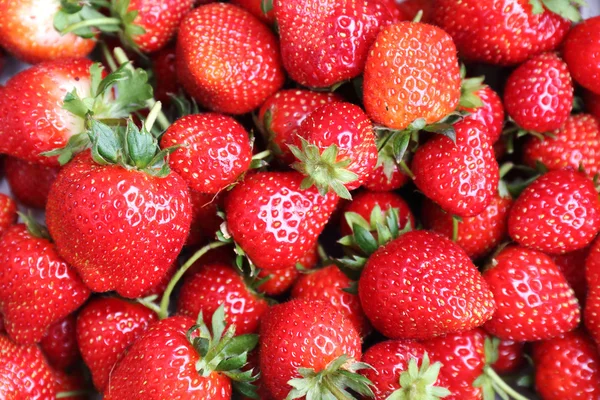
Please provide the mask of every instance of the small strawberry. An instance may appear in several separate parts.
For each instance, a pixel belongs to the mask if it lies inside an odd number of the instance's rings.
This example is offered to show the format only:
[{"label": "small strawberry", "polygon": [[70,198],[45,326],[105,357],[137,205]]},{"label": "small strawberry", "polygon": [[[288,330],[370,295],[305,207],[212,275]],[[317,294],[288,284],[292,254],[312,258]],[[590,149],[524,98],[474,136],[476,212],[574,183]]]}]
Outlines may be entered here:
[{"label": "small strawberry", "polygon": [[299,276],[298,265],[302,267],[303,270],[309,270],[314,268],[319,262],[318,243],[315,243],[312,249],[308,251],[305,255],[298,260],[295,266],[284,269],[269,271],[263,270],[259,270],[258,275],[259,280],[269,278],[258,286],[258,291],[269,296],[278,296],[290,289]]},{"label": "small strawberry", "polygon": [[571,29],[564,42],[563,47],[563,56],[575,81],[587,89],[597,94],[600,94],[600,67],[598,64],[597,59],[600,53],[600,35],[597,34],[600,29],[600,15],[586,20]]},{"label": "small strawberry", "polygon": [[75,327],[76,327],[76,316],[72,314],[53,324],[48,330],[40,342],[40,347],[49,362],[54,368],[62,370],[66,369],[74,364],[80,357],[79,349],[77,343]]},{"label": "small strawberry", "polygon": [[521,245],[542,251],[551,254],[561,254],[586,247],[593,239],[600,229],[600,202],[592,180],[579,173],[572,170],[559,170],[546,173],[536,180],[523,191],[512,207],[509,218],[508,226],[510,237]]},{"label": "small strawberry", "polygon": [[364,188],[371,191],[391,191],[399,188],[406,184],[409,180],[409,178],[395,163],[393,164],[391,174],[386,174],[385,166],[384,164],[376,166],[366,178],[363,184]]},{"label": "small strawberry", "polygon": [[13,224],[17,222],[18,217],[17,212],[17,206],[14,200],[10,197],[5,194],[0,193],[0,236],[10,228]]},{"label": "small strawberry", "polygon": [[482,105],[476,108],[461,106],[458,109],[471,113],[463,118],[466,120],[475,120],[480,122],[487,127],[487,132],[490,142],[495,143],[500,137],[502,130],[505,115],[502,100],[495,91],[485,84],[483,86],[473,93],[481,100]]},{"label": "small strawberry", "polygon": [[587,286],[585,274],[585,263],[589,252],[589,248],[586,248],[563,254],[556,254],[550,256],[561,272],[573,290],[578,300],[580,305],[584,305],[587,292]]},{"label": "small strawberry", "polygon": [[177,79],[176,54],[176,50],[174,46],[168,46],[153,54],[152,55],[152,67],[155,77],[155,82],[154,95],[155,99],[164,103],[169,104],[172,99],[171,95],[177,95],[180,91],[180,86]]},{"label": "small strawberry", "polygon": [[496,300],[497,309],[491,320],[485,324],[485,329],[499,338],[520,341],[531,341],[548,339],[575,328],[580,321],[580,311],[574,293],[556,265],[549,257],[538,251],[516,246],[508,246],[493,257],[490,266],[483,275]]},{"label": "small strawberry", "polygon": [[50,188],[61,168],[30,162],[13,157],[7,156],[4,161],[4,169],[7,181],[13,194],[19,202],[28,207],[40,209],[45,209]]},{"label": "small strawberry", "polygon": [[91,372],[94,385],[99,391],[103,392],[107,386],[110,379],[111,372],[119,359],[121,359],[128,347],[146,330],[149,325],[157,319],[157,315],[143,305],[116,298],[102,297],[93,300],[84,306],[77,319],[76,334],[79,347],[83,359]]},{"label": "small strawberry", "polygon": [[497,360],[491,364],[492,369],[499,374],[508,374],[513,373],[519,370],[525,360],[524,355],[525,355],[524,350],[525,343],[508,340],[501,340],[499,339],[497,348],[498,356]]},{"label": "small strawberry", "polygon": [[[178,78],[187,92],[201,105],[213,111],[231,114],[243,114],[251,111],[260,106],[266,99],[277,91],[284,84],[284,75],[279,53],[277,41],[273,33],[255,17],[246,11],[232,4],[212,3],[196,9],[186,15],[180,25],[177,44],[177,62]],[[220,21],[217,25],[213,21]]]},{"label": "small strawberry", "polygon": [[195,246],[207,240],[211,240],[215,238],[220,226],[223,221],[217,214],[218,210],[223,208],[224,195],[203,194],[194,190],[190,190],[190,196],[192,208],[192,217],[190,229],[190,233],[186,242],[186,246]]}]

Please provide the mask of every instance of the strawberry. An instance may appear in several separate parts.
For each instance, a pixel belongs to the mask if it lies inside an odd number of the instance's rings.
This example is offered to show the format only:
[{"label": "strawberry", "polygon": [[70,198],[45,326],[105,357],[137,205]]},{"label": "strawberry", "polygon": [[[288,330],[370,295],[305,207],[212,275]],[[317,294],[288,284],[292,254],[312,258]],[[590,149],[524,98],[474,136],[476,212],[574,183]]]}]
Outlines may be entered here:
[{"label": "strawberry", "polygon": [[[373,326],[388,338],[404,338],[425,339],[448,333],[469,330],[482,324],[491,318],[496,306],[490,289],[463,250],[449,240],[429,231],[414,231],[406,233],[377,250],[369,257],[359,281],[358,291],[363,309]],[[406,296],[396,296],[403,292]]]},{"label": "strawberry", "polygon": [[149,289],[139,297],[145,298],[146,297],[155,296],[159,297],[163,295],[168,285],[175,274],[179,267],[179,264],[176,259],[171,265],[163,277],[159,282],[159,283]]},{"label": "strawberry", "polygon": [[409,177],[394,163],[392,171],[389,177],[386,173],[384,164],[377,165],[366,178],[363,184],[364,188],[371,191],[391,191],[399,188],[406,184],[409,180]]},{"label": "strawberry", "polygon": [[169,161],[171,168],[179,174],[191,188],[202,193],[216,194],[234,183],[249,169],[252,158],[252,146],[248,134],[242,126],[231,117],[218,114],[207,113],[184,116],[171,125],[163,135],[160,142],[162,149],[174,146],[181,146],[171,154]]},{"label": "strawberry", "polygon": [[391,21],[394,23],[413,19],[414,16],[411,17],[404,9],[400,7],[399,3],[395,0],[377,0],[377,2],[381,4],[388,12],[392,17]]},{"label": "strawberry", "polygon": [[20,345],[13,342],[4,334],[0,334],[0,398],[10,400],[24,399],[41,400],[54,400],[56,393],[56,386],[51,368],[48,365],[42,353],[37,346],[29,345]]},{"label": "strawberry", "polygon": [[460,96],[460,79],[459,68],[455,47],[450,36],[437,27],[421,23],[411,22],[402,22],[383,28],[378,35],[369,53],[364,69],[363,97],[365,108],[369,116],[376,123],[395,129],[404,129],[417,119],[423,119],[428,123],[437,122],[455,109],[458,104]]},{"label": "strawberry", "polygon": [[551,254],[561,254],[586,247],[593,239],[600,229],[600,202],[592,180],[579,173],[572,170],[558,170],[546,173],[535,181],[523,191],[512,207],[509,217],[508,227],[511,238],[522,245]]},{"label": "strawberry", "polygon": [[362,353],[359,334],[351,323],[337,310],[327,303],[311,300],[296,299],[270,308],[261,321],[259,354],[262,382],[271,396],[275,400],[302,398],[309,392],[324,393],[325,398],[333,398],[333,393],[343,393],[347,396],[346,388],[351,388],[366,396],[370,391],[364,380],[355,372],[366,366],[359,362]]},{"label": "strawberry", "polygon": [[[260,106],[266,99],[277,91],[284,84],[284,74],[281,64],[277,41],[273,33],[255,17],[246,11],[231,4],[212,3],[200,7],[187,14],[180,24],[177,45],[177,62],[178,78],[187,92],[201,105],[213,111],[231,114],[243,114],[251,111]],[[213,21],[220,21],[217,25]]]},{"label": "strawberry", "polygon": [[575,328],[580,321],[580,311],[574,293],[556,265],[549,257],[538,251],[516,246],[508,246],[493,257],[490,266],[483,275],[494,295],[497,306],[496,314],[484,325],[487,331],[502,339],[521,341],[531,341],[548,339]]},{"label": "strawberry", "polygon": [[[51,243],[44,228],[28,219],[28,228],[23,224],[14,225],[5,232],[0,241],[0,308],[4,317],[5,328],[12,340],[20,344],[30,344],[39,342],[53,324],[63,319],[82,305],[90,295],[90,291],[83,283],[75,271],[58,255],[55,245]],[[15,280],[19,280],[19,285],[14,285]]]},{"label": "strawberry", "polygon": [[330,87],[344,81],[356,77],[363,71],[368,51],[381,27],[390,23],[392,18],[387,9],[376,1],[358,0],[343,1],[337,0],[328,0],[324,2],[313,0],[274,0],[273,4],[280,37],[283,65],[292,79],[304,86],[318,88]]},{"label": "strawberry", "polygon": [[228,233],[243,250],[257,267],[267,270],[285,269],[293,266],[316,242],[318,237],[334,209],[338,198],[333,192],[322,197],[315,188],[301,190],[302,174],[295,172],[257,172],[249,175],[230,192],[225,201],[225,209]]},{"label": "strawberry", "polygon": [[60,399],[75,400],[86,400],[87,387],[83,377],[79,371],[69,375],[61,370],[53,370],[53,375],[54,377],[57,395],[60,394]]},{"label": "strawberry", "polygon": [[563,56],[575,81],[589,90],[600,95],[600,67],[598,64],[597,59],[600,52],[600,36],[598,32],[600,28],[600,15],[586,20],[576,26],[570,31],[565,40],[563,46]]},{"label": "strawberry", "polygon": [[[474,0],[466,0],[459,3],[453,0],[436,0],[433,18],[434,22],[451,35],[462,57],[467,60],[499,65],[512,65],[521,63],[536,54],[555,49],[561,42],[571,25],[570,21],[550,11],[549,1],[545,0],[531,2],[527,0],[492,0],[482,4]],[[574,9],[567,0],[554,2],[559,7],[568,7],[571,13]],[[577,15],[570,18],[576,19]],[[541,3],[547,6],[547,10]]]},{"label": "strawberry", "polygon": [[600,172],[600,123],[598,119],[588,114],[576,114],[568,117],[565,124],[559,129],[552,132],[550,136],[542,139],[532,136],[525,144],[523,150],[523,157],[526,164],[534,167],[538,161],[545,165],[549,170],[564,169],[570,166],[574,168],[582,167],[586,172],[592,176]]},{"label": "strawberry", "polygon": [[17,214],[17,206],[14,200],[10,197],[0,192],[0,236],[10,228],[13,224],[17,222],[18,215]]},{"label": "strawberry", "polygon": [[225,309],[227,326],[235,325],[237,334],[254,333],[258,331],[259,320],[269,307],[267,300],[256,293],[231,266],[221,263],[215,263],[202,266],[194,275],[187,276],[179,293],[177,308],[177,313],[194,319],[201,312],[206,323],[210,321],[215,311],[223,304]]},{"label": "strawberry", "polygon": [[587,334],[582,331],[574,331],[543,342],[539,342],[534,345],[535,381],[536,389],[543,400],[584,400],[598,398],[600,394],[600,358],[597,348]]},{"label": "strawberry", "polygon": [[592,115],[596,118],[600,120],[600,95],[590,91],[585,91],[584,95],[585,109]]},{"label": "strawberry", "polygon": [[323,196],[330,188],[343,198],[350,198],[349,190],[353,190],[360,186],[375,166],[377,159],[377,150],[373,128],[369,119],[359,107],[349,103],[337,102],[322,106],[315,111],[303,122],[298,131],[298,135],[293,145],[290,149],[298,161],[291,166],[307,176],[301,186],[308,187],[314,184]]},{"label": "strawberry", "polygon": [[308,251],[305,255],[298,260],[295,266],[284,269],[269,271],[263,270],[259,270],[258,275],[259,280],[269,278],[258,286],[258,291],[269,296],[278,296],[290,289],[299,276],[299,272],[297,266],[300,265],[305,270],[313,269],[319,263],[318,244],[316,242],[312,249]]},{"label": "strawberry", "polygon": [[585,262],[585,275],[588,288],[585,305],[584,314],[584,320],[585,326],[596,343],[600,346],[600,288],[599,284],[600,280],[600,239],[596,239],[589,248],[589,252]]},{"label": "strawberry", "polygon": [[504,104],[509,115],[520,128],[530,131],[543,133],[558,129],[563,126],[570,114],[573,102],[573,86],[567,65],[556,53],[541,53],[526,61],[513,71],[506,82],[504,94]]},{"label": "strawberry", "polygon": [[264,133],[270,150],[277,157],[285,164],[291,164],[295,159],[288,147],[288,145],[293,143],[296,139],[297,132],[302,123],[313,111],[326,104],[341,101],[339,96],[330,92],[317,92],[306,90],[298,89],[296,90],[281,90],[268,98],[260,108],[258,115],[259,125]]},{"label": "strawberry", "polygon": [[470,120],[455,123],[456,139],[455,143],[447,137],[440,135],[432,138],[417,150],[413,158],[411,167],[415,177],[414,181],[418,188],[429,198],[437,203],[447,212],[460,217],[470,217],[481,214],[491,202],[497,189],[499,176],[498,167],[491,143],[488,139],[487,128],[479,122]]},{"label": "strawberry", "polygon": [[245,9],[261,20],[265,23],[269,25],[274,25],[275,19],[273,7],[273,0],[232,0],[232,3],[240,7]]},{"label": "strawberry", "polygon": [[449,214],[445,212],[437,205],[430,201],[424,201],[421,218],[425,228],[436,232],[448,238],[456,237],[455,242],[473,259],[477,259],[487,254],[504,240],[507,236],[508,215],[512,204],[512,199],[495,194],[491,202],[480,214],[457,221]]},{"label": "strawberry", "polygon": [[587,286],[585,274],[585,263],[589,252],[589,248],[586,248],[563,254],[556,254],[550,256],[561,272],[573,290],[578,300],[580,305],[584,305],[587,292]]},{"label": "strawberry", "polygon": [[101,297],[93,300],[84,306],[77,319],[76,330],[77,342],[83,359],[91,372],[94,385],[99,391],[103,392],[108,384],[112,370],[117,362],[124,354],[127,349],[147,328],[149,324],[157,320],[157,315],[143,305],[116,298]]},{"label": "strawberry", "polygon": [[66,369],[77,361],[80,356],[79,350],[77,345],[75,328],[76,324],[76,316],[72,314],[65,318],[51,325],[45,335],[40,342],[40,347],[49,362],[54,368],[62,370]]},{"label": "strawberry", "polygon": [[507,374],[516,372],[522,365],[525,359],[524,356],[524,347],[525,343],[508,340],[498,340],[498,357],[496,361],[491,364],[492,369],[500,374]]},{"label": "strawberry", "polygon": [[190,231],[186,244],[188,246],[195,246],[206,240],[214,239],[220,226],[223,221],[217,214],[218,210],[223,208],[223,204],[224,196],[200,193],[194,190],[190,190],[190,196],[192,208],[192,217]]},{"label": "strawberry", "polygon": [[152,63],[152,67],[155,77],[155,82],[154,95],[155,99],[164,103],[169,104],[172,100],[171,95],[177,95],[180,91],[180,86],[177,79],[176,54],[176,50],[175,46],[168,46],[151,55]]},{"label": "strawberry", "polygon": [[31,162],[8,156],[4,161],[4,171],[11,191],[19,202],[28,207],[40,209],[44,209],[47,202],[48,195],[50,188],[56,177],[60,168]]},{"label": "strawberry", "polygon": [[504,107],[501,99],[496,92],[487,85],[484,85],[473,93],[481,100],[482,105],[475,108],[459,106],[459,109],[471,113],[463,118],[466,120],[475,120],[480,122],[486,126],[488,137],[491,143],[495,143],[499,139],[502,132],[502,128],[504,123]]}]

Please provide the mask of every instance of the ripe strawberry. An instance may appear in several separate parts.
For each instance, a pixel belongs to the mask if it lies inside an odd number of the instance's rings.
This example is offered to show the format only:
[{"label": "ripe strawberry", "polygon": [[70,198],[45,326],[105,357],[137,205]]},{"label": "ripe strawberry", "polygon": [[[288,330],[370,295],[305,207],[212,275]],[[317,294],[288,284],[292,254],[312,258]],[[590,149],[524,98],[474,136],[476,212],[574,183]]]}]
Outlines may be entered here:
[{"label": "ripe strawberry", "polygon": [[567,65],[554,53],[541,53],[526,61],[513,71],[506,82],[504,94],[504,104],[509,115],[519,126],[525,130],[544,133],[558,129],[563,126],[570,114],[573,102],[573,86]]},{"label": "ripe strawberry", "polygon": [[600,28],[600,16],[587,19],[572,29],[567,36],[563,45],[563,55],[571,73],[576,82],[595,93],[600,95],[600,67],[597,61],[598,56],[600,53],[600,36],[598,32]]},{"label": "ripe strawberry", "polygon": [[501,374],[508,374],[516,372],[522,365],[525,359],[524,356],[524,347],[525,343],[508,340],[499,340],[498,345],[498,358],[491,366],[496,373]]},{"label": "ripe strawberry", "polygon": [[400,7],[399,3],[395,0],[377,0],[377,2],[381,4],[388,12],[392,17],[391,22],[395,23],[407,20],[412,20],[414,16],[410,17],[406,11]]},{"label": "ripe strawberry", "polygon": [[77,345],[75,328],[76,324],[76,316],[72,314],[53,324],[48,330],[40,342],[40,347],[50,364],[56,369],[63,370],[74,364],[80,357],[79,349]]},{"label": "ripe strawberry", "polygon": [[180,86],[177,78],[176,55],[176,51],[175,46],[168,46],[151,55],[152,63],[152,67],[155,77],[155,83],[154,95],[155,99],[164,103],[169,104],[172,99],[170,95],[177,95],[180,91]]},{"label": "ripe strawberry", "polygon": [[257,172],[249,175],[229,193],[225,201],[226,220],[229,233],[257,267],[267,270],[285,269],[293,266],[315,243],[335,207],[338,197],[332,193],[322,196],[313,188],[301,190],[302,175],[296,172]]},{"label": "ripe strawberry", "polygon": [[495,143],[499,139],[501,134],[505,116],[504,111],[504,107],[501,99],[496,92],[487,85],[483,85],[483,87],[479,89],[474,93],[482,102],[482,106],[475,108],[471,108],[459,106],[459,109],[471,113],[465,117],[464,120],[475,120],[480,122],[486,126],[488,137],[491,143]]},{"label": "ripe strawberry", "polygon": [[590,91],[585,91],[584,96],[585,109],[592,115],[596,118],[600,120],[600,95]]},{"label": "ripe strawberry", "polygon": [[323,195],[330,189],[337,193],[341,198],[350,198],[349,190],[358,188],[373,169],[377,161],[377,150],[373,128],[369,119],[362,109],[355,105],[343,102],[336,102],[322,106],[308,116],[298,130],[298,135],[295,139],[294,144],[290,149],[298,161],[291,166],[308,176],[302,186],[315,185]]},{"label": "ripe strawberry", "polygon": [[589,248],[586,248],[563,254],[556,254],[550,256],[561,272],[573,290],[578,300],[580,305],[584,305],[587,292],[587,286],[585,274],[585,263],[589,252]]},{"label": "ripe strawberry", "polygon": [[434,22],[451,35],[462,57],[467,60],[500,65],[512,65],[521,63],[536,54],[554,49],[558,46],[569,29],[571,24],[569,20],[565,19],[545,8],[534,8],[529,0],[493,0],[481,4],[475,0],[468,0],[458,3],[453,0],[437,0],[433,18]]},{"label": "ripe strawberry", "polygon": [[48,365],[42,353],[37,346],[29,345],[21,345],[13,343],[5,334],[0,334],[0,398],[10,400],[24,399],[47,400],[54,400],[56,393],[56,386],[51,368]]},{"label": "ripe strawberry", "polygon": [[[29,221],[29,229],[23,224],[14,225],[0,238],[0,308],[4,317],[5,330],[14,341],[21,344],[30,344],[39,342],[52,324],[61,320],[81,306],[89,296],[90,292],[73,269],[60,256],[42,228]],[[19,286],[13,283],[18,280]]]},{"label": "ripe strawberry", "polygon": [[220,195],[206,194],[198,192],[194,190],[190,190],[190,196],[192,208],[192,217],[190,229],[190,233],[186,242],[186,246],[195,246],[207,240],[211,240],[215,238],[220,226],[223,221],[217,214],[218,210],[223,208],[224,195]]},{"label": "ripe strawberry", "polygon": [[13,224],[17,222],[18,217],[17,212],[17,206],[14,200],[10,197],[0,192],[0,236],[10,228]]},{"label": "ripe strawberry", "polygon": [[534,348],[535,378],[535,387],[543,400],[581,400],[594,399],[600,397],[600,358],[597,348],[584,331],[574,331],[543,342],[536,343]]},{"label": "ripe strawberry", "polygon": [[428,123],[437,122],[456,108],[460,97],[460,79],[459,68],[455,47],[450,36],[440,29],[426,24],[410,22],[401,22],[382,29],[372,47],[365,65],[363,91],[365,110],[374,122],[395,129],[404,129],[415,120],[423,118]]},{"label": "ripe strawberry", "polygon": [[593,239],[600,229],[600,202],[592,180],[579,173],[572,170],[559,170],[546,173],[535,181],[523,191],[512,207],[509,218],[508,226],[510,237],[521,245],[542,251],[551,254],[561,254],[586,247]]},{"label": "ripe strawberry", "polygon": [[[507,236],[508,215],[512,204],[512,199],[495,194],[490,203],[482,213],[472,217],[463,218],[458,223],[456,238],[455,242],[473,259],[477,259],[487,254],[504,240]],[[455,223],[452,215],[445,212],[437,205],[430,201],[424,201],[421,216],[424,227],[452,239],[454,235],[453,231]]]},{"label": "ripe strawberry", "polygon": [[497,306],[496,314],[484,325],[487,331],[502,339],[521,341],[531,341],[548,339],[575,328],[580,321],[580,311],[573,291],[558,268],[549,257],[538,251],[516,246],[508,246],[493,257],[490,268],[485,271],[483,275],[494,295]]},{"label": "ripe strawberry", "polygon": [[198,103],[212,111],[233,114],[243,114],[251,111],[260,106],[268,97],[276,92],[284,84],[284,74],[281,64],[277,41],[273,33],[255,17],[246,11],[231,4],[212,3],[196,9],[186,15],[180,25],[177,44],[177,61],[178,77],[184,88]]},{"label": "ripe strawberry", "polygon": [[196,319],[201,312],[206,324],[210,321],[214,313],[220,306],[224,305],[227,326],[235,325],[237,334],[254,333],[258,331],[259,321],[262,315],[267,311],[269,304],[265,298],[257,294],[230,265],[221,263],[204,265],[192,275],[186,277],[179,293],[177,308],[177,314]]},{"label": "ripe strawberry", "polygon": [[523,157],[525,162],[534,168],[538,161],[545,165],[549,170],[564,169],[570,166],[574,168],[583,167],[586,172],[592,176],[600,172],[600,122],[594,117],[588,114],[577,114],[568,117],[565,124],[560,129],[553,131],[552,135],[541,140],[533,136],[525,143],[523,150]]},{"label": "ripe strawberry", "polygon": [[390,177],[386,176],[385,166],[383,165],[376,166],[366,178],[363,184],[364,188],[371,191],[391,191],[400,188],[409,181],[409,177],[395,164]]},{"label": "ripe strawberry", "polygon": [[303,269],[308,270],[312,269],[319,263],[318,244],[316,242],[312,249],[308,251],[305,255],[298,260],[295,266],[284,269],[270,271],[262,270],[259,271],[258,276],[259,280],[269,277],[269,279],[258,286],[258,291],[269,296],[278,296],[286,292],[292,286],[299,276],[297,265],[301,265]]},{"label": "ripe strawberry", "polygon": [[45,209],[50,188],[61,168],[30,162],[13,157],[7,156],[4,161],[4,171],[11,191],[18,201],[28,207],[40,209]]},{"label": "ripe strawberry", "polygon": [[[60,399],[75,400],[86,400],[87,398],[85,395],[87,387],[84,378],[80,372],[76,371],[75,373],[69,374],[60,370],[52,370],[55,382],[56,392],[61,395]],[[67,396],[65,395],[69,392],[71,395]]]},{"label": "ripe strawberry", "polygon": [[160,142],[162,149],[178,145],[182,146],[171,154],[169,161],[171,168],[179,174],[191,188],[202,193],[216,194],[234,183],[249,169],[252,158],[252,146],[248,135],[243,126],[229,116],[209,113],[184,116],[171,125],[163,135]]},{"label": "ripe strawberry", "polygon": [[297,89],[295,90],[282,90],[269,97],[260,108],[258,115],[259,124],[266,137],[267,143],[269,148],[273,153],[277,157],[285,164],[290,164],[296,159],[287,146],[295,141],[298,129],[304,120],[314,111],[323,105],[340,101],[342,99],[337,95],[330,92],[317,92],[306,90]]},{"label": "ripe strawberry", "polygon": [[462,217],[470,217],[481,214],[491,202],[496,192],[498,184],[498,165],[495,158],[491,142],[489,142],[486,127],[477,121],[468,120],[455,123],[456,139],[455,143],[447,137],[440,135],[434,137],[418,149],[413,158],[411,166],[415,177],[414,181],[418,188],[429,198],[437,203],[448,213]]},{"label": "ripe strawberry", "polygon": [[143,298],[153,296],[161,297],[164,293],[169,283],[175,274],[179,267],[179,263],[176,259],[171,265],[159,283],[149,289],[140,296]]},{"label": "ripe strawberry", "polygon": [[584,313],[584,322],[588,331],[596,343],[600,345],[600,258],[600,239],[596,239],[589,248],[589,252],[585,262],[585,273],[588,290],[586,298]]},{"label": "ripe strawberry", "polygon": [[101,297],[93,300],[84,307],[78,316],[76,329],[77,341],[83,359],[91,372],[94,385],[99,391],[103,392],[107,386],[112,371],[117,361],[121,359],[127,349],[147,328],[149,324],[157,320],[157,316],[153,311],[138,303],[131,302],[117,298]]},{"label": "ripe strawberry", "polygon": [[[245,9],[251,13],[265,23],[272,26],[275,21],[273,6],[271,0],[232,0],[232,3],[240,7]],[[269,3],[271,3],[269,11],[267,11],[265,5]]]},{"label": "ripe strawberry", "polygon": [[274,10],[280,37],[283,65],[292,79],[304,86],[318,88],[329,87],[357,76],[363,71],[368,51],[381,27],[390,23],[392,18],[387,9],[377,2],[364,0],[352,0],[348,1],[330,0],[323,2],[312,0],[274,0]]},{"label": "ripe strawberry", "polygon": [[405,338],[425,339],[449,333],[469,330],[480,325],[491,318],[496,306],[491,292],[482,277],[463,250],[449,240],[431,232],[425,231],[412,231],[403,235],[380,248],[369,258],[360,278],[358,289],[363,310],[375,328],[389,338]]}]

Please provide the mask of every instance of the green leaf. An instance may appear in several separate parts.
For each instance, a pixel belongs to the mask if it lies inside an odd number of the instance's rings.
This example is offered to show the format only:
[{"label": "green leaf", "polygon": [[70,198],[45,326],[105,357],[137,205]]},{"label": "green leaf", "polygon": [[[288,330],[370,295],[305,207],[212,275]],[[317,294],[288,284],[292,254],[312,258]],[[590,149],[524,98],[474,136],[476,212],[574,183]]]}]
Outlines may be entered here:
[{"label": "green leaf", "polygon": [[85,118],[91,111],[87,104],[79,96],[75,87],[72,91],[67,93],[64,99],[62,108],[77,116],[81,118]]},{"label": "green leaf", "polygon": [[121,153],[122,145],[119,140],[118,135],[108,126],[100,122],[90,118],[89,120],[90,126],[88,133],[92,146],[92,156],[94,160],[101,165],[105,165],[110,163],[115,164],[119,162]]},{"label": "green leaf", "polygon": [[261,8],[262,12],[266,15],[267,14],[271,11],[273,10],[273,0],[261,0]]},{"label": "green leaf", "polygon": [[256,386],[252,384],[247,382],[233,381],[232,384],[234,391],[248,398],[259,400],[261,399],[256,392]]},{"label": "green leaf", "polygon": [[151,163],[154,158],[158,145],[156,139],[142,126],[141,132],[130,118],[129,119],[126,134],[126,140],[128,155],[133,165],[139,169],[144,169]]},{"label": "green leaf", "polygon": [[82,133],[71,136],[68,141],[66,146],[62,148],[56,149],[46,152],[41,153],[42,156],[51,157],[58,156],[58,161],[61,166],[64,165],[70,161],[74,155],[82,151],[90,146],[90,140],[87,132],[82,132]]},{"label": "green leaf", "polygon": [[153,91],[152,87],[148,82],[148,77],[147,72],[139,68],[132,70],[128,67],[123,70],[126,75],[125,78],[116,82],[117,94],[119,96],[110,103],[109,110],[109,114],[114,118],[126,118],[133,112],[137,111],[146,107],[146,101],[153,97]]},{"label": "green leaf", "polygon": [[21,218],[27,229],[30,234],[35,237],[45,239],[51,241],[50,235],[46,227],[38,222],[29,210],[28,214],[23,214],[25,213],[18,212],[19,217]]},{"label": "green leaf", "polygon": [[226,326],[225,317],[225,313],[224,302],[215,311],[212,316],[211,324],[212,328],[213,336],[216,340],[220,339],[223,335]]},{"label": "green leaf", "polygon": [[[577,22],[581,21],[582,17],[580,12],[579,7],[585,5],[585,1],[580,0],[576,1],[570,0],[542,0],[544,6],[550,11],[560,16],[573,22]],[[530,0],[530,4],[533,0]]]},{"label": "green leaf", "polygon": [[215,369],[217,371],[226,371],[239,369],[246,365],[247,361],[247,353],[241,353],[225,359],[220,362]]},{"label": "green leaf", "polygon": [[[112,72],[102,79],[98,85],[96,91],[96,96],[102,95],[109,89],[115,86],[119,82],[124,81],[130,78],[130,71],[128,71],[129,63],[124,63],[119,66],[118,69]],[[119,97],[121,94],[119,92]]]},{"label": "green leaf", "polygon": [[540,14],[544,12],[544,8],[541,0],[529,0],[529,3],[532,7],[532,13],[535,14]]},{"label": "green leaf", "polygon": [[224,346],[222,352],[228,356],[240,354],[249,352],[255,348],[258,343],[258,335],[254,334],[244,334],[233,338]]},{"label": "green leaf", "polygon": [[354,225],[353,230],[356,242],[363,252],[367,254],[371,254],[375,252],[379,246],[377,242],[369,230],[364,228],[359,225]]}]

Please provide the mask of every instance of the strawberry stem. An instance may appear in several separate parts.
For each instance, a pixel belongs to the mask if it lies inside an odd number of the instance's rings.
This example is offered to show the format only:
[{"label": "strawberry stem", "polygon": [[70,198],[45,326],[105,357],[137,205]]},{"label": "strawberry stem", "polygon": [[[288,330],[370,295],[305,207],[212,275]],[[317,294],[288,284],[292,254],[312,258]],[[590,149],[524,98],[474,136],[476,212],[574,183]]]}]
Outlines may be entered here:
[{"label": "strawberry stem", "polygon": [[62,36],[63,35],[77,30],[83,28],[91,27],[112,26],[117,26],[121,25],[122,21],[117,18],[113,18],[107,17],[105,18],[100,18],[80,21],[80,22],[73,24],[67,27],[60,32]]},{"label": "strawberry stem", "polygon": [[494,371],[492,367],[489,364],[484,366],[484,374],[487,376],[500,388],[509,396],[516,400],[530,400],[524,396],[517,392],[510,386]]},{"label": "strawberry stem", "polygon": [[87,396],[93,394],[89,391],[85,390],[76,390],[74,391],[60,392],[56,394],[56,399],[60,399],[73,397],[82,396]]},{"label": "strawberry stem", "polygon": [[454,217],[452,219],[452,240],[453,242],[457,242],[459,235],[459,225],[460,221],[458,218]]},{"label": "strawberry stem", "polygon": [[151,310],[158,314],[160,313],[160,307],[155,303],[154,302],[157,298],[159,296],[155,295],[136,299],[136,301]]},{"label": "strawberry stem", "polygon": [[416,178],[404,160],[403,160],[399,162],[399,165],[403,172],[407,175],[413,180]]},{"label": "strawberry stem", "polygon": [[150,132],[157,118],[161,111],[161,107],[162,105],[160,101],[157,101],[154,105],[150,111],[144,124],[147,131]]},{"label": "strawberry stem", "polygon": [[347,396],[344,392],[333,383],[329,377],[325,377],[322,382],[323,382],[323,385],[336,399],[341,400],[355,400],[351,397]]},{"label": "strawberry stem", "polygon": [[105,43],[101,44],[102,53],[109,67],[113,72],[117,70],[118,69],[118,65],[117,65],[113,56]]},{"label": "strawberry stem", "polygon": [[265,158],[271,155],[271,151],[269,150],[265,150],[263,151],[253,155],[252,160],[260,160]]}]

